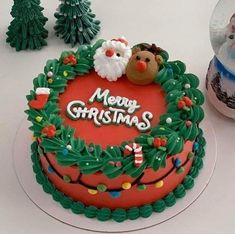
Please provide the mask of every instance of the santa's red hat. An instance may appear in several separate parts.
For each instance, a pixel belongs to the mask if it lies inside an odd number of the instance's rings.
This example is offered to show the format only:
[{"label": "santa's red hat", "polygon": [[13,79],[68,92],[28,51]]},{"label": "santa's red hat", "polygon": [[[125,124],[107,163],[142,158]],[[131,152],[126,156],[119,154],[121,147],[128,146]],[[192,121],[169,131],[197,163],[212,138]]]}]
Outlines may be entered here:
[{"label": "santa's red hat", "polygon": [[112,41],[117,41],[118,43],[118,41],[126,45],[127,46],[128,46],[128,42],[125,37],[119,37],[121,38],[112,39]]}]

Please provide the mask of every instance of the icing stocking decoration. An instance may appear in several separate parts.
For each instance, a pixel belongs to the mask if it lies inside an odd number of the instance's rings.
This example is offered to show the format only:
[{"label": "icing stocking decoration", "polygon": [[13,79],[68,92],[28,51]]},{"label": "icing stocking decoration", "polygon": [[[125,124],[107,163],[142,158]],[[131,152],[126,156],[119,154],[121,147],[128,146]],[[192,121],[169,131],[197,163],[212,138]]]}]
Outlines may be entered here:
[{"label": "icing stocking decoration", "polygon": [[139,146],[141,145],[135,143],[131,143],[131,144],[125,146],[124,155],[124,156],[128,156],[132,154],[134,151],[134,165],[137,167],[141,166],[143,162],[143,157],[142,146]]},{"label": "icing stocking decoration", "polygon": [[32,100],[28,103],[31,108],[35,109],[40,110],[44,108],[48,100],[50,92],[50,89],[48,88],[37,88],[36,91],[36,99]]}]

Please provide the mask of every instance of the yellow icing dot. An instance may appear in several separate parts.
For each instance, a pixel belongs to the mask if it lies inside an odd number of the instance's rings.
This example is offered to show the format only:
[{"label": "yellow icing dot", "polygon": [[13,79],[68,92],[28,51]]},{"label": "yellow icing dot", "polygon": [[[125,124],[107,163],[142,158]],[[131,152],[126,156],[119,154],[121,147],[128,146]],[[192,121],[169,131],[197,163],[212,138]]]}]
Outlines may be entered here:
[{"label": "yellow icing dot", "polygon": [[92,195],[94,195],[98,193],[98,191],[93,189],[88,189],[88,193]]},{"label": "yellow icing dot", "polygon": [[50,84],[54,82],[53,81],[52,79],[48,79],[48,83]]},{"label": "yellow icing dot", "polygon": [[130,184],[132,183],[126,182],[122,184],[122,188],[126,190],[130,189],[132,185]]},{"label": "yellow icing dot", "polygon": [[155,182],[155,187],[158,188],[159,188],[163,187],[164,183],[162,179],[161,181],[160,181],[156,183]]},{"label": "yellow icing dot", "polygon": [[158,128],[161,130],[165,130],[166,129],[162,127]]},{"label": "yellow icing dot", "polygon": [[32,136],[32,141],[36,141],[37,138],[34,136]]},{"label": "yellow icing dot", "polygon": [[68,72],[66,71],[63,72],[64,77],[67,77],[68,76]]},{"label": "yellow icing dot", "polygon": [[37,122],[41,122],[43,118],[44,117],[38,116],[35,118]]}]

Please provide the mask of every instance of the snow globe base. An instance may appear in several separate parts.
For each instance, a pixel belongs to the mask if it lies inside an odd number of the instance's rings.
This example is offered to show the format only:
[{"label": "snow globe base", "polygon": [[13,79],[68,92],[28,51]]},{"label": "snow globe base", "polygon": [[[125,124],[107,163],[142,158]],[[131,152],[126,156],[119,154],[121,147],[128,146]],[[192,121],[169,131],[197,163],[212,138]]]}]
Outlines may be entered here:
[{"label": "snow globe base", "polygon": [[206,84],[207,96],[212,105],[220,112],[224,115],[233,119],[235,119],[235,74],[231,73],[220,61],[216,56],[215,56],[210,63],[208,70],[206,81]]}]

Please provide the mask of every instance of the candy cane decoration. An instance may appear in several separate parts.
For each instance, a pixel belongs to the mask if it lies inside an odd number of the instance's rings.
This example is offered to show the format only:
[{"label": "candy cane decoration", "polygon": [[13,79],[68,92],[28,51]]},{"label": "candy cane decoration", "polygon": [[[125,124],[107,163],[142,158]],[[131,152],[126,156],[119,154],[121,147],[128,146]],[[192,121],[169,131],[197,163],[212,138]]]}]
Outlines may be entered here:
[{"label": "candy cane decoration", "polygon": [[124,156],[128,156],[132,154],[134,151],[134,164],[136,167],[140,167],[142,165],[143,161],[143,157],[142,146],[139,146],[141,145],[134,143],[132,143],[127,145],[126,144],[124,152]]}]

